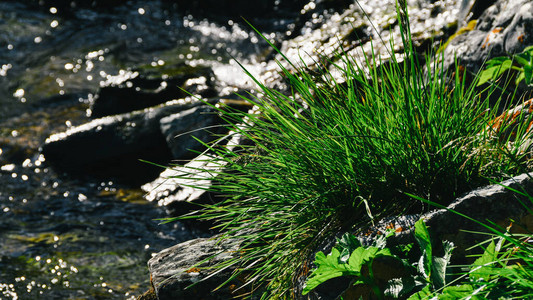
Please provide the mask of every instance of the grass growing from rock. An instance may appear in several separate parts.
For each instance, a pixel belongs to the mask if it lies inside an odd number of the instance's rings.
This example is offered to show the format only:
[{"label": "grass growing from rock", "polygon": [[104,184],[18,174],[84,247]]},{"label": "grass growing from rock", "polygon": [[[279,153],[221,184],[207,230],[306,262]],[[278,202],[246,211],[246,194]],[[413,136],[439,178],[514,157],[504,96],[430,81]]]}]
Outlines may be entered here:
[{"label": "grass growing from rock", "polygon": [[304,263],[317,245],[331,234],[369,224],[380,217],[423,209],[420,203],[404,193],[408,193],[442,204],[449,202],[457,195],[486,182],[486,178],[498,178],[519,172],[522,157],[519,147],[522,139],[517,138],[512,148],[506,147],[508,140],[489,130],[498,108],[490,107],[488,99],[481,98],[474,88],[476,84],[467,85],[458,67],[451,77],[433,61],[431,54],[421,62],[415,52],[410,38],[407,11],[399,9],[400,23],[402,27],[404,52],[402,59],[393,56],[385,62],[372,53],[361,62],[345,53],[337,53],[338,60],[321,59],[312,72],[307,66],[289,62],[290,68],[278,64],[292,91],[288,95],[268,87],[249,74],[259,87],[259,96],[242,96],[258,108],[254,113],[223,112],[230,129],[248,139],[246,145],[226,147],[215,144],[211,146],[211,163],[220,164],[222,171],[208,171],[217,175],[210,189],[227,197],[218,205],[209,205],[188,217],[215,221],[224,238],[241,239],[241,250],[237,256],[216,268],[236,267],[235,276],[244,276],[245,284],[263,291],[266,298],[291,298],[293,280],[300,275]]}]

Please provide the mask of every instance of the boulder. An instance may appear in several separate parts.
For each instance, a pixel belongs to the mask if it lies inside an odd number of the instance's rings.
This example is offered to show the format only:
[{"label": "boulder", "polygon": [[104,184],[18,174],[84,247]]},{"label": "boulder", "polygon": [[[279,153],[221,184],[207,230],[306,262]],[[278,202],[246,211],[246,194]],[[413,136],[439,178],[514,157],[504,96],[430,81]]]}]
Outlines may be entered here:
[{"label": "boulder", "polygon": [[[491,58],[521,52],[524,48],[533,44],[533,35],[530,30],[533,25],[533,3],[528,0],[499,0],[487,8],[485,4],[479,4],[478,7],[486,8],[481,14],[474,29],[459,35],[449,42],[445,50],[444,57],[444,62],[445,68],[450,68],[454,63],[455,57],[468,70],[475,73],[480,70],[484,63]],[[476,7],[474,2],[471,7]],[[480,13],[479,8],[476,13]]]},{"label": "boulder", "polygon": [[[432,240],[437,241],[447,240],[453,242],[456,247],[452,256],[452,260],[456,257],[462,257],[473,252],[465,253],[467,249],[487,239],[486,235],[474,235],[465,231],[486,232],[485,228],[469,219],[449,210],[452,210],[487,224],[491,221],[505,228],[515,223],[515,229],[524,228],[529,231],[533,229],[530,222],[531,216],[528,211],[533,205],[526,197],[512,190],[513,189],[533,195],[533,173],[518,175],[499,184],[481,187],[458,198],[445,209],[437,209],[422,215],[414,215],[395,217],[384,220],[360,236],[363,240],[370,241],[378,234],[382,234],[388,229],[394,229],[397,234],[387,239],[387,245],[392,246],[402,244],[414,243],[414,223],[420,218],[424,219],[431,235]],[[304,297],[301,294],[308,276],[311,272],[295,279],[298,299],[335,299],[350,287],[350,280],[340,279],[327,284],[312,291]],[[315,252],[322,251],[328,254],[335,245],[335,236],[321,244]],[[315,267],[310,263],[307,267],[311,270]],[[314,261],[314,253],[309,261]],[[387,269],[386,264],[379,268]],[[340,237],[340,232],[336,237]]]},{"label": "boulder", "polygon": [[194,94],[202,96],[213,96],[212,80],[214,76],[210,68],[206,67],[191,67],[179,65],[163,67],[149,71],[122,71],[117,75],[113,76],[109,76],[107,80],[95,95],[91,105],[91,117],[96,118],[133,111],[157,105],[173,99],[178,99],[187,96],[188,89]]},{"label": "boulder", "polygon": [[208,190],[211,186],[211,179],[216,176],[222,167],[223,162],[219,163],[212,161],[213,156],[207,155],[201,155],[182,166],[177,166],[169,168],[162,172],[156,180],[146,184],[141,187],[146,193],[145,198],[150,201],[157,201],[160,206],[165,206],[170,210],[172,215],[183,215],[201,208],[198,204],[213,204],[221,199]]},{"label": "boulder", "polygon": [[47,162],[59,170],[78,175],[89,175],[117,180],[137,185],[155,179],[161,170],[157,167],[138,161],[141,159],[159,164],[166,165],[173,158],[165,137],[160,128],[160,120],[165,117],[192,108],[203,103],[198,101],[175,100],[159,106],[139,111],[96,119],[88,123],[68,129],[67,131],[51,135],[42,146],[41,150],[45,157]]},{"label": "boulder", "polygon": [[224,131],[223,122],[215,108],[206,105],[196,107],[165,117],[160,120],[160,128],[175,159],[189,158],[194,156],[193,150],[199,150],[205,147],[200,141],[204,143],[208,143],[218,138],[217,135]]},{"label": "boulder", "polygon": [[155,254],[148,262],[148,266],[151,276],[151,282],[158,300],[185,299],[231,299],[240,294],[235,289],[236,285],[230,282],[219,289],[216,288],[231,277],[234,268],[230,267],[218,270],[209,267],[219,263],[226,262],[236,256],[239,244],[237,240],[214,238],[199,238],[179,244]]},{"label": "boulder", "polygon": [[[171,167],[162,172],[157,179],[140,187],[146,192],[145,197],[148,201],[157,201],[160,206],[166,206],[172,215],[180,216],[201,208],[200,204],[215,204],[224,198],[209,190],[212,185],[212,180],[224,169],[226,162],[222,160],[217,160],[217,157],[211,153],[206,153],[200,155],[184,165]],[[244,142],[241,135],[233,134],[229,133],[227,137],[221,140],[222,142],[227,141],[224,146],[231,147]]]}]

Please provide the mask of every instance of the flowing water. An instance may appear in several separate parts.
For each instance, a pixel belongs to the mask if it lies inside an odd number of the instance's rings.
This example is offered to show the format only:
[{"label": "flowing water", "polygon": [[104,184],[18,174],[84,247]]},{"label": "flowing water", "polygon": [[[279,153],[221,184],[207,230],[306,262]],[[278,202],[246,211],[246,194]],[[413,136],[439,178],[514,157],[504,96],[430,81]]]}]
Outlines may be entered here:
[{"label": "flowing water", "polygon": [[[45,1],[0,1],[0,299],[82,299],[133,298],[149,288],[149,276],[146,263],[153,253],[175,244],[205,234],[176,223],[160,225],[156,219],[168,216],[164,209],[144,200],[142,192],[138,188],[90,178],[80,179],[71,178],[66,174],[56,174],[37,149],[49,135],[86,122],[90,101],[100,85],[112,76],[126,73],[129,69],[179,64],[211,66],[219,74],[231,74],[235,66],[228,63],[232,57],[252,64],[256,56],[263,53],[266,45],[247,26],[231,20],[215,23],[183,14],[171,0],[132,1],[106,8],[77,7],[44,5]],[[279,19],[272,27],[271,33],[284,26],[284,20]]]}]

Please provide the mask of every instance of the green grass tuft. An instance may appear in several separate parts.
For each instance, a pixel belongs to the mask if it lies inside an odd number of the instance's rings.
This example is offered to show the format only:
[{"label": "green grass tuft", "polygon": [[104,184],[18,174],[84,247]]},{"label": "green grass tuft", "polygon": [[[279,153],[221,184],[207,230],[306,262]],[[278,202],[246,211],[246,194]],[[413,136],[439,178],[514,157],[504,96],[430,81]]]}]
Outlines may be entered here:
[{"label": "green grass tuft", "polygon": [[[211,146],[211,162],[221,164],[223,171],[218,171],[212,190],[227,197],[222,203],[205,207],[192,217],[200,219],[214,220],[226,238],[242,239],[241,255],[219,267],[237,266],[235,276],[245,274],[248,283],[267,291],[264,297],[291,298],[292,280],[318,243],[333,233],[366,225],[381,217],[422,209],[419,202],[404,194],[409,193],[444,205],[460,194],[487,182],[487,178],[499,178],[519,172],[522,158],[517,146],[511,150],[505,147],[507,140],[498,137],[487,129],[496,115],[497,107],[490,107],[488,99],[481,98],[475,89],[476,82],[467,86],[458,66],[451,78],[438,64],[432,64],[432,54],[421,62],[414,51],[408,28],[404,28],[403,44],[405,52],[401,61],[394,56],[385,62],[372,53],[365,57],[362,63],[344,52],[337,53],[338,60],[321,59],[312,72],[305,66],[291,62],[290,70],[280,63],[279,68],[292,89],[288,95],[268,87],[252,76],[259,88],[259,96],[241,96],[258,107],[255,113],[241,113],[225,111],[224,116],[235,133],[244,136],[249,142],[245,145],[225,147],[218,143]],[[403,18],[401,24],[405,24],[405,14],[398,14]]]}]

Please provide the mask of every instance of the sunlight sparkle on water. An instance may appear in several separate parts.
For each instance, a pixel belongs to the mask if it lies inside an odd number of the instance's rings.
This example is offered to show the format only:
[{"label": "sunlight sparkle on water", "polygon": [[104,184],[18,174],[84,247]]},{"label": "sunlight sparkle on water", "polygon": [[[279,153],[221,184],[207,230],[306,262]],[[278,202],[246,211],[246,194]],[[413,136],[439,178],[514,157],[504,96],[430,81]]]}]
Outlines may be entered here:
[{"label": "sunlight sparkle on water", "polygon": [[19,98],[23,97],[25,93],[24,89],[20,88],[16,90],[14,94],[13,92],[13,96],[17,98]]}]

